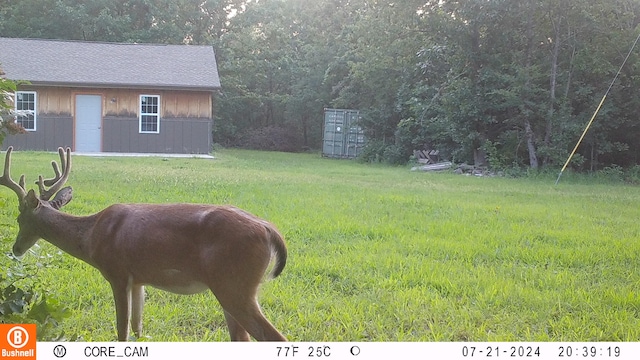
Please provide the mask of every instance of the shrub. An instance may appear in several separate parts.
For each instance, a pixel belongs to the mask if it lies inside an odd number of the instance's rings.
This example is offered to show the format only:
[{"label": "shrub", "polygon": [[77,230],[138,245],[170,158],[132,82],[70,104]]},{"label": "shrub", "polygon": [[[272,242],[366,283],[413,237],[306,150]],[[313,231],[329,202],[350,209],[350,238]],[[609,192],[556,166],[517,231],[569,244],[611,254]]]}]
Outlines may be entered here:
[{"label": "shrub", "polygon": [[640,184],[640,165],[636,165],[626,170],[625,175],[625,182],[632,184]]},{"label": "shrub", "polygon": [[49,296],[46,292],[38,290],[33,283],[34,273],[37,273],[38,267],[46,266],[40,263],[33,265],[24,265],[18,261],[12,260],[11,264],[0,274],[0,314],[2,318],[1,323],[35,323],[37,327],[37,338],[41,341],[47,341],[58,340],[64,337],[64,333],[57,330],[61,320],[69,315],[68,309],[53,297]]},{"label": "shrub", "polygon": [[385,146],[383,142],[379,140],[371,140],[366,143],[358,157],[357,160],[361,162],[369,163],[373,163],[382,162],[383,156],[385,150]]},{"label": "shrub", "polygon": [[273,125],[247,131],[241,138],[238,145],[243,148],[255,150],[280,151],[285,152],[297,152],[302,150],[302,143],[298,135],[298,131],[295,127],[287,126]]}]

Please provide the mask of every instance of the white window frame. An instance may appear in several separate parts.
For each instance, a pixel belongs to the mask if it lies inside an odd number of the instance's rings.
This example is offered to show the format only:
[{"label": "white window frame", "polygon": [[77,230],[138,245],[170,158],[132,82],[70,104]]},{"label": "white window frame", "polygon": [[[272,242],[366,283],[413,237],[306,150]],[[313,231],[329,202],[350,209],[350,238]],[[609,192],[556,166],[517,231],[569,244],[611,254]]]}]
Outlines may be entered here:
[{"label": "white window frame", "polygon": [[[160,133],[160,110],[161,108],[160,95],[141,94],[139,97],[139,133],[156,134]],[[153,98],[157,99],[157,113],[147,112],[143,112],[143,98]],[[143,117],[149,116],[154,117],[155,115],[157,124],[155,131],[143,130]]]},{"label": "white window frame", "polygon": [[[21,125],[20,118],[24,116],[25,113],[33,116],[33,128],[23,128],[27,131],[33,132],[37,130],[37,93],[34,91],[16,91],[14,95],[15,95],[14,102],[14,109],[16,117],[16,123]],[[19,95],[26,94],[33,95],[33,104],[34,110],[18,110]]]}]

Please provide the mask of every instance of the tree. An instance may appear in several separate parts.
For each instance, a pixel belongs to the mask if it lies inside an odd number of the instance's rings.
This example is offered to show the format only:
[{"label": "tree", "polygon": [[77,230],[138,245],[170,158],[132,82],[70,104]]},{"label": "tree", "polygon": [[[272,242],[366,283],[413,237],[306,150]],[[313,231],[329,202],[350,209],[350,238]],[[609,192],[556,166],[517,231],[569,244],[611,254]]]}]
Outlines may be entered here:
[{"label": "tree", "polygon": [[[6,322],[13,323],[36,323],[38,327],[38,340],[56,340],[64,336],[56,331],[59,322],[68,315],[66,308],[57,301],[54,297],[46,296],[46,292],[39,291],[36,285],[30,283],[34,278],[26,274],[25,268],[31,267],[17,262],[11,262],[8,266],[4,265],[0,274],[0,323]],[[0,145],[2,144],[7,134],[24,133],[24,129],[15,122],[15,116],[20,114],[14,110],[13,97],[17,88],[16,83],[4,77],[4,73],[0,67]],[[27,280],[27,284],[17,284],[23,280]],[[36,272],[38,269],[28,269]]]},{"label": "tree", "polygon": [[[640,12],[637,2],[617,1],[604,3],[556,1],[472,1],[464,2],[444,1],[424,8],[431,35],[419,55],[419,64],[423,71],[421,81],[413,88],[412,116],[407,124],[414,127],[414,133],[447,150],[456,159],[481,163],[485,155],[489,163],[499,167],[512,166],[538,167],[540,155],[545,166],[557,166],[566,156],[610,81],[632,37],[628,35],[637,27]],[[605,120],[593,125],[596,130],[586,141],[599,144],[593,154],[629,152],[633,145],[620,139],[621,133],[615,134],[617,128],[627,132],[635,128],[632,121],[622,113],[626,106],[610,98],[601,115]],[[629,69],[637,62],[637,57],[631,57]],[[631,80],[624,73],[619,83]],[[591,154],[582,147],[582,152],[590,158]],[[621,111],[614,119],[611,114],[615,111]]]},{"label": "tree", "polygon": [[225,30],[229,14],[242,6],[244,2],[239,0],[69,0],[50,1],[34,0],[14,1],[0,0],[0,35],[8,37],[45,38],[98,41],[182,44],[210,44],[218,39]]},{"label": "tree", "polygon": [[16,134],[26,132],[23,128],[17,124],[15,120],[16,112],[14,106],[14,95],[17,88],[16,83],[4,77],[4,73],[0,67],[0,145],[2,144],[7,134]]},{"label": "tree", "polygon": [[408,158],[411,149],[401,142],[396,140],[396,129],[401,120],[409,116],[404,103],[418,73],[416,62],[416,55],[423,43],[424,36],[420,27],[418,9],[420,1],[407,1],[400,3],[354,1],[346,3],[343,13],[349,14],[343,30],[336,40],[344,45],[343,54],[338,56],[329,65],[328,78],[333,84],[334,91],[331,103],[334,107],[360,109],[362,114],[361,124],[364,128],[369,141],[369,148],[365,152],[371,159],[384,158],[393,162]]},{"label": "tree", "polygon": [[[337,29],[328,24],[323,24],[323,19],[329,18],[322,12],[329,11],[322,3],[316,4],[301,0],[282,1],[272,0],[252,4],[232,19],[228,32],[221,37],[219,55],[224,60],[220,62],[220,72],[224,82],[216,124],[218,140],[227,144],[260,147],[258,143],[265,143],[262,148],[286,150],[299,150],[304,147],[315,148],[319,147],[321,136],[322,110],[329,102],[330,87],[324,82],[326,64],[334,54],[326,46]],[[260,128],[269,128],[271,133],[279,135],[270,142],[254,138],[263,134]]]},{"label": "tree", "polygon": [[[636,0],[593,1],[589,0],[459,0],[386,2],[377,0],[267,0],[253,1],[231,0],[26,0],[18,2],[0,0],[0,35],[114,41],[207,44],[215,45],[223,90],[217,98],[214,140],[225,145],[245,146],[263,143],[272,146],[292,145],[289,149],[320,148],[322,137],[322,108],[331,107],[360,109],[363,126],[369,140],[366,157],[396,163],[406,162],[414,149],[435,148],[452,160],[500,167],[531,168],[560,166],[565,160],[635,38],[640,20],[640,3]],[[594,170],[611,165],[632,166],[640,161],[639,129],[635,117],[640,100],[634,95],[640,80],[635,74],[640,57],[633,53],[578,152],[577,169]]]}]

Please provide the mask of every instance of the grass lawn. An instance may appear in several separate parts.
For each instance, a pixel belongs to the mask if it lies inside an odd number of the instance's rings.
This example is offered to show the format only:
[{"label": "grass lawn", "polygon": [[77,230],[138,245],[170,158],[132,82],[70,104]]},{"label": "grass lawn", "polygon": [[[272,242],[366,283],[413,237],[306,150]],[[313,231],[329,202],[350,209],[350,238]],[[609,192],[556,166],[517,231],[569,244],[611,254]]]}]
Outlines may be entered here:
[{"label": "grass lawn", "polygon": [[[317,155],[224,150],[215,153],[216,159],[108,158],[74,157],[69,185],[74,186],[74,199],[64,211],[85,216],[116,202],[188,202],[236,205],[274,223],[286,237],[290,257],[282,276],[263,285],[259,299],[267,318],[292,341],[640,341],[640,187],[590,182],[566,175],[556,187],[554,177],[535,179],[477,178],[443,173],[414,173],[405,168],[361,164],[351,161],[323,159]],[[27,264],[44,263],[38,271],[39,286],[70,309],[71,315],[60,324],[65,333],[89,341],[110,341],[116,339],[114,307],[110,287],[97,271],[42,241],[21,260]],[[211,293],[182,297],[148,287],[144,322],[146,341],[226,341],[228,336],[221,309]],[[45,153],[15,152],[12,171],[14,179],[24,172],[30,185],[40,173],[51,176],[50,162],[58,156]],[[17,230],[15,194],[3,187],[0,191],[0,229],[2,253],[9,253]],[[0,263],[5,268],[9,258],[1,258]]]}]

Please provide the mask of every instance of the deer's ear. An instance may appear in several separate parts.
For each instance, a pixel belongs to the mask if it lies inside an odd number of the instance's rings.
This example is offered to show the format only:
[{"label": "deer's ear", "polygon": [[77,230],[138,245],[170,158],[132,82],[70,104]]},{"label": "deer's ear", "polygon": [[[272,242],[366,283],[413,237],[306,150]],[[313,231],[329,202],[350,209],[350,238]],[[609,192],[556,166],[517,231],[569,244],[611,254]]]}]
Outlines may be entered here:
[{"label": "deer's ear", "polygon": [[41,203],[35,194],[35,193],[33,189],[30,189],[24,199],[24,203],[27,209],[34,209]]},{"label": "deer's ear", "polygon": [[60,190],[55,196],[49,203],[54,209],[58,210],[67,204],[72,200],[72,187],[68,186]]}]

